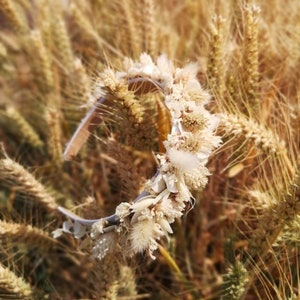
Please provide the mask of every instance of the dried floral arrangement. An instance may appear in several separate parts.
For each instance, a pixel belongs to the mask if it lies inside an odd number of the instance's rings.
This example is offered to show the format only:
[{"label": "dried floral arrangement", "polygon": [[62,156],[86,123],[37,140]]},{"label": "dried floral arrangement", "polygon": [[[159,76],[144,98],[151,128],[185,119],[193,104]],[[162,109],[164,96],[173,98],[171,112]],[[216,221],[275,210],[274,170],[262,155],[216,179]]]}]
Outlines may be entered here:
[{"label": "dried floral arrangement", "polygon": [[247,1],[148,1],[92,1],[0,0],[0,238],[0,299],[298,299],[300,294],[299,248],[300,244],[299,155],[300,118],[299,114],[300,6],[297,0]]}]

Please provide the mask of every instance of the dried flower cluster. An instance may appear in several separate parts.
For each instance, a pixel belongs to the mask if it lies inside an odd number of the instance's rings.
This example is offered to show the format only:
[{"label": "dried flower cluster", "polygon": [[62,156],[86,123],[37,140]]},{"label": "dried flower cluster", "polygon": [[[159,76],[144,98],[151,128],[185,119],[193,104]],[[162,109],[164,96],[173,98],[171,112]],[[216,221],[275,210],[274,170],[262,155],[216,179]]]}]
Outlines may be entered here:
[{"label": "dried flower cluster", "polygon": [[[75,221],[73,233],[78,239],[85,234],[87,225],[92,225],[91,232],[91,237],[94,241],[94,253],[96,257],[102,258],[105,251],[103,242],[110,243],[104,232],[115,230],[120,236],[119,240],[123,247],[125,253],[132,255],[146,251],[154,259],[153,251],[157,249],[159,240],[173,232],[170,224],[182,216],[187,206],[193,205],[194,199],[189,189],[201,189],[206,185],[209,172],[205,166],[212,150],[220,144],[220,137],[213,134],[218,124],[218,117],[208,112],[204,107],[210,99],[208,93],[203,90],[197,79],[197,64],[189,64],[183,68],[175,68],[171,62],[163,55],[158,58],[156,64],[148,54],[142,54],[138,63],[128,59],[124,62],[124,72],[113,72],[109,69],[102,73],[102,81],[97,84],[103,96],[105,90],[109,90],[114,95],[122,86],[127,85],[129,92],[132,88],[136,94],[149,92],[161,92],[164,96],[164,102],[171,115],[171,130],[163,144],[166,152],[156,155],[159,162],[157,173],[146,183],[143,192],[132,202],[124,202],[117,206],[112,222],[107,218],[89,221],[78,218],[62,208],[59,209]],[[55,236],[62,231],[70,232],[71,225],[69,222],[64,224],[64,229],[55,232]],[[69,144],[67,149],[73,146]]]}]

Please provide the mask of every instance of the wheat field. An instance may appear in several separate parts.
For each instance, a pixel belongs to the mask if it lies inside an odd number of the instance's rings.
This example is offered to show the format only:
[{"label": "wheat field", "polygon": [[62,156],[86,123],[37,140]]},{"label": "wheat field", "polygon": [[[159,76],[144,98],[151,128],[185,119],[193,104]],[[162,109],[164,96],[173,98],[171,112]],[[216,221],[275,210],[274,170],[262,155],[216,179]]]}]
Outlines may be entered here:
[{"label": "wheat field", "polygon": [[[224,1],[216,0],[135,0],[129,1],[81,0],[0,0],[0,299],[187,299],[264,299],[297,300],[300,296],[300,193],[299,188],[300,110],[300,2],[296,0],[235,0]],[[88,227],[82,232],[70,220],[69,210],[85,220],[97,219],[119,213],[120,207],[127,212],[97,244],[100,233]],[[63,154],[76,129],[89,110],[95,108],[98,120],[75,153],[65,160]],[[174,206],[181,191],[187,198],[177,214],[162,222],[156,231],[148,220],[158,217],[158,204],[171,199]],[[175,118],[176,109],[168,104],[181,103],[175,87],[185,88],[191,80],[188,92],[199,97]],[[171,88],[162,86],[169,76],[154,78],[145,67],[156,68],[163,63],[167,71],[174,70]],[[192,148],[206,148],[201,174],[193,176],[188,173],[198,162]],[[188,151],[172,147],[174,134],[182,144],[188,131],[189,140],[184,145]],[[142,201],[132,202],[149,185],[154,190]],[[171,171],[186,170],[174,186]],[[209,120],[216,125],[213,129],[201,132]],[[162,184],[168,193],[158,197]],[[94,103],[104,96],[105,102],[99,106]],[[80,231],[71,235],[68,226]],[[147,239],[149,231],[154,236],[150,243]],[[156,215],[145,216],[155,208]],[[180,191],[178,183],[185,184]]]}]

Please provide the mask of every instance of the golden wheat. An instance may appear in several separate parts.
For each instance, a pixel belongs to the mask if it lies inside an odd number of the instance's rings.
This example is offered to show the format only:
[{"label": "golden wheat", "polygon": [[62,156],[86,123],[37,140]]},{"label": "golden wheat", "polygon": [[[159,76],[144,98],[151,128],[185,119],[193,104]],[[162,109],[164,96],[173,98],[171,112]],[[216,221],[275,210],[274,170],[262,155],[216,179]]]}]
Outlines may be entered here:
[{"label": "golden wheat", "polygon": [[[298,0],[246,1],[145,0],[141,1],[54,1],[0,0],[0,139],[2,147],[0,161],[0,237],[1,241],[0,292],[1,299],[195,299],[298,299],[300,294],[299,247],[299,168],[300,124],[299,85],[300,55],[299,50],[300,6]],[[75,235],[83,228],[58,214],[58,203],[81,215],[74,217],[98,219],[111,214],[120,203],[132,201],[149,181],[167,148],[174,123],[163,98],[174,96],[174,86],[162,93],[165,76],[158,82],[151,81],[148,68],[128,78],[120,71],[125,58],[125,74],[144,51],[150,54],[155,62],[159,54],[164,54],[180,68],[196,60],[198,67],[197,79],[206,91],[202,102],[212,96],[206,110],[217,114],[219,119],[218,134],[222,134],[223,145],[210,157],[205,175],[210,174],[207,188],[201,190],[207,179],[193,173],[183,177],[195,198],[191,198],[183,219],[177,221],[172,238],[159,241],[157,259],[151,262],[141,253],[125,261],[125,249],[131,242],[135,249],[139,247],[136,237],[141,237],[144,233],[131,227],[141,217],[137,212],[145,203],[141,201],[131,205],[137,215],[127,220],[129,238],[120,241],[125,247],[121,250],[113,237],[109,246],[104,242],[91,249],[92,241],[79,239],[67,234],[55,239],[48,233],[61,227]],[[189,168],[195,160],[192,156],[184,156],[180,151],[195,153],[201,148],[203,161],[210,146],[201,130],[205,123],[205,116],[194,113],[191,105],[180,116],[182,128],[193,134],[183,140],[178,152],[171,152],[169,160],[182,159],[180,168]],[[76,161],[62,161],[64,148],[80,120],[89,109],[93,114],[78,143],[65,156],[69,160],[77,157]],[[177,79],[181,74],[177,68],[172,76]],[[178,102],[187,94],[177,93]],[[175,79],[174,85],[180,86],[182,81]],[[146,208],[153,214],[154,204]]]}]

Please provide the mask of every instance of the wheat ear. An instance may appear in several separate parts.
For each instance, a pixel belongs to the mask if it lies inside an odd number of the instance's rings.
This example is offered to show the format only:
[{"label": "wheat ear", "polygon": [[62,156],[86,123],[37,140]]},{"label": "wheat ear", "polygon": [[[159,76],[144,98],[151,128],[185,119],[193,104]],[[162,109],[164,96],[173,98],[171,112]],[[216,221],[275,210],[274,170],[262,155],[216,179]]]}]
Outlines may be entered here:
[{"label": "wheat ear", "polygon": [[41,205],[46,208],[51,212],[56,214],[57,205],[54,198],[51,196],[49,194],[41,183],[36,180],[32,174],[21,166],[21,165],[9,158],[5,158],[0,160],[0,178],[3,184],[11,187],[15,190],[36,201]]},{"label": "wheat ear", "polygon": [[7,116],[13,123],[18,129],[19,133],[22,137],[26,143],[28,143],[32,146],[37,148],[41,148],[43,146],[43,142],[38,135],[31,125],[25,119],[13,106],[7,106],[5,112],[5,116]]},{"label": "wheat ear", "polygon": [[125,297],[130,297],[134,298],[138,295],[137,290],[134,271],[129,267],[125,265],[121,265],[120,268],[119,288],[119,294]]},{"label": "wheat ear", "polygon": [[56,50],[64,71],[68,74],[68,73],[72,72],[73,68],[73,63],[74,59],[73,52],[70,39],[70,35],[68,33],[65,22],[63,18],[62,12],[58,9],[54,9],[52,12],[54,16],[51,20],[52,33],[55,45],[55,50]]},{"label": "wheat ear", "polygon": [[17,32],[22,33],[28,32],[28,25],[27,23],[24,15],[22,15],[20,7],[16,4],[16,2],[8,0],[0,0],[0,10],[10,23],[11,25]]},{"label": "wheat ear", "polygon": [[70,6],[70,11],[73,18],[77,25],[79,26],[83,33],[87,34],[90,38],[92,38],[103,51],[105,47],[106,48],[109,49],[114,54],[122,57],[123,55],[109,43],[103,38],[99,35],[97,31],[93,28],[92,24],[89,22],[88,18],[86,18],[78,6],[74,3],[73,2]]},{"label": "wheat ear", "polygon": [[245,81],[245,90],[246,96],[251,108],[256,109],[256,111],[259,107],[258,90],[259,75],[258,66],[258,18],[260,10],[259,6],[253,5],[248,5],[245,10],[246,15],[245,28],[244,46],[245,50],[244,55],[244,62],[243,67],[245,74],[244,73]]},{"label": "wheat ear", "polygon": [[39,30],[43,40],[44,45],[46,49],[52,49],[53,45],[53,40],[54,42],[53,35],[51,25],[53,13],[50,7],[51,3],[48,1],[42,0],[37,3],[39,12],[37,23],[39,24],[35,27],[39,29]]},{"label": "wheat ear", "polygon": [[[248,118],[243,115],[224,114],[220,114],[222,128],[227,136],[231,136],[233,139],[240,138],[254,142],[256,149],[260,149],[264,154],[268,155],[270,164],[274,164],[278,168],[274,168],[273,171],[279,168],[280,172],[276,173],[280,179],[278,182],[278,188],[286,187],[288,189],[294,178],[296,172],[291,160],[288,155],[286,144],[275,132],[263,125],[250,118]],[[274,180],[278,177],[274,176]]]},{"label": "wheat ear", "polygon": [[54,85],[54,76],[52,70],[52,60],[47,49],[44,44],[40,31],[36,30],[31,31],[28,45],[27,45],[30,51],[34,61],[35,70],[37,79],[41,86],[44,87],[45,91],[48,91],[52,89]]},{"label": "wheat ear", "polygon": [[90,95],[91,85],[91,81],[87,73],[87,71],[81,60],[79,58],[75,58],[73,62],[73,67],[75,80],[73,81],[76,82],[76,93],[80,98],[81,99],[88,99],[89,95]]},{"label": "wheat ear", "polygon": [[211,24],[210,41],[210,49],[208,57],[207,75],[209,83],[210,88],[214,93],[218,95],[222,95],[224,91],[225,87],[224,80],[224,55],[223,51],[224,35],[224,24],[225,20],[220,16],[216,16],[213,20],[213,23]]},{"label": "wheat ear", "polygon": [[115,258],[111,252],[110,254],[105,257],[101,261],[95,260],[93,269],[91,275],[91,280],[95,282],[97,294],[98,299],[105,299],[118,300],[118,293],[119,285],[118,281],[119,273],[118,263],[117,263]]},{"label": "wheat ear", "polygon": [[[25,282],[23,278],[19,277],[12,271],[5,267],[1,265],[0,266],[0,280],[1,292],[6,296],[3,296],[8,298],[1,298],[4,299],[21,299],[28,300],[33,299],[33,291],[31,287],[28,283]],[[2,297],[1,293],[0,297]]]},{"label": "wheat ear", "polygon": [[36,247],[44,251],[54,247],[57,245],[57,240],[51,237],[50,237],[48,233],[38,228],[33,227],[30,225],[19,224],[10,222],[2,221],[0,219],[0,240],[8,240],[11,242],[21,243],[21,242],[25,244],[29,247]]},{"label": "wheat ear", "polygon": [[141,47],[142,45],[141,40],[140,31],[138,27],[137,21],[134,14],[135,9],[133,9],[133,7],[132,2],[128,1],[121,1],[119,5],[123,11],[125,16],[125,23],[128,35],[128,36],[124,42],[131,51],[133,55],[133,57],[137,57],[141,51]]},{"label": "wheat ear", "polygon": [[6,61],[7,57],[7,49],[4,44],[0,41],[0,68],[2,68],[2,64]]},{"label": "wheat ear", "polygon": [[145,47],[145,51],[149,53],[151,56],[155,57],[157,54],[157,44],[156,46],[157,40],[157,22],[155,19],[155,5],[153,0],[142,0],[140,6],[141,4],[142,13],[140,17],[142,30],[144,38]]},{"label": "wheat ear", "polygon": [[246,268],[245,267],[241,262],[237,261],[236,263],[230,265],[228,269],[226,274],[224,275],[223,294],[222,300],[240,300],[245,291],[245,287],[246,287],[249,280],[249,275]]},{"label": "wheat ear", "polygon": [[258,220],[258,224],[252,234],[249,243],[249,253],[252,258],[258,255],[263,258],[274,243],[286,225],[290,225],[296,220],[300,210],[300,206],[298,202],[297,193],[299,193],[298,182],[294,183],[288,192],[284,190],[277,195],[272,191],[272,187],[263,190],[268,190],[271,192],[266,192],[254,191],[250,192],[250,196],[259,204],[254,206],[256,210],[261,210]]},{"label": "wheat ear", "polygon": [[49,132],[49,136],[47,141],[48,143],[48,148],[53,162],[56,166],[60,166],[62,162],[63,156],[62,158],[63,149],[62,151],[61,136],[62,136],[61,129],[61,112],[56,108],[47,108],[45,118],[48,124]]}]

